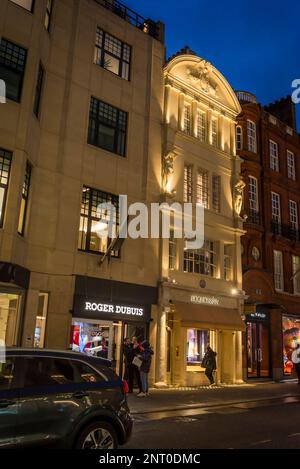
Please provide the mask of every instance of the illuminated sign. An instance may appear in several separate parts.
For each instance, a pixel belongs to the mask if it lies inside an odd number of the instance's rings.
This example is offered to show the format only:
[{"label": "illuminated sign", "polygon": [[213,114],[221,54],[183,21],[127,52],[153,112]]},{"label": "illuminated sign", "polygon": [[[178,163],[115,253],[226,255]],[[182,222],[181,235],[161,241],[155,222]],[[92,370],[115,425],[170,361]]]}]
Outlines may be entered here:
[{"label": "illuminated sign", "polygon": [[85,304],[85,311],[116,314],[122,316],[127,316],[144,317],[144,308],[140,308],[136,307],[126,306],[115,304],[99,303],[86,301]]},{"label": "illuminated sign", "polygon": [[192,295],[191,298],[191,303],[197,304],[201,304],[218,306],[220,303],[220,298],[215,297],[211,296],[204,296]]}]

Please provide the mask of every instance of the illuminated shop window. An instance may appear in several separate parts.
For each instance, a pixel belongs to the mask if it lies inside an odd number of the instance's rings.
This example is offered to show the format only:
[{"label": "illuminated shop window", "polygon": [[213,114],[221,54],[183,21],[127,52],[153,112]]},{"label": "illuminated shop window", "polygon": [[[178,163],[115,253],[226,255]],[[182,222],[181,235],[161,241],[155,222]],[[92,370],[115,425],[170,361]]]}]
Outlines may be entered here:
[{"label": "illuminated shop window", "polygon": [[207,346],[210,345],[210,331],[205,330],[193,329],[187,329],[187,344],[186,348],[187,366],[187,371],[195,371],[196,367],[201,368],[201,364],[205,354]]},{"label": "illuminated shop window", "polygon": [[31,12],[33,11],[34,1],[35,0],[10,0],[10,1],[23,8]]},{"label": "illuminated shop window", "polygon": [[[108,224],[112,215],[113,223],[113,231],[114,239],[117,235],[119,227],[119,200],[118,196],[114,195],[90,188],[84,187],[82,194],[81,215],[80,219],[79,240],[78,246],[79,250],[87,251],[97,253],[105,254],[111,242],[109,235]],[[111,214],[109,209],[104,209],[100,207],[100,204],[111,204],[115,209],[112,214]],[[111,254],[114,258],[119,256],[119,252],[113,250]]]},{"label": "illuminated shop window", "polygon": [[36,319],[35,331],[34,342],[34,348],[44,348],[45,344],[45,339],[46,325],[48,309],[49,298],[49,294],[41,292],[38,299],[38,311]]},{"label": "illuminated shop window", "polygon": [[113,36],[105,32],[101,28],[97,27],[94,63],[97,65],[107,70],[108,70],[126,80],[130,79],[131,50],[131,47]]},{"label": "illuminated shop window", "polygon": [[283,358],[284,374],[288,376],[293,375],[294,369],[294,365],[292,359],[293,352],[296,350],[297,344],[300,344],[300,316],[294,316],[283,316],[282,320],[283,336]]}]

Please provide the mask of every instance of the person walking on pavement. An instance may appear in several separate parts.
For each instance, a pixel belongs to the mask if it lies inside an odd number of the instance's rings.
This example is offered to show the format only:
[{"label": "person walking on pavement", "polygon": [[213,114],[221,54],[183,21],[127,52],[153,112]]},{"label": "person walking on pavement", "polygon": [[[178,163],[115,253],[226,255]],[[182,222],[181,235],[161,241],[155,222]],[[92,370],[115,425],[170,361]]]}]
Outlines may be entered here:
[{"label": "person walking on pavement", "polygon": [[205,368],[205,374],[209,380],[211,386],[215,384],[214,380],[213,373],[216,369],[216,357],[217,353],[213,351],[211,347],[207,345],[207,350],[202,361],[202,367]]},{"label": "person walking on pavement", "polygon": [[128,369],[129,375],[129,393],[133,393],[134,384],[135,379],[139,389],[139,393],[143,392],[142,391],[139,367],[134,363],[135,359],[139,357],[143,351],[143,349],[137,338],[136,336],[132,337],[131,346],[132,344],[131,352],[131,356],[129,356],[129,365]]},{"label": "person walking on pavement", "polygon": [[298,377],[298,385],[300,385],[300,343],[297,343],[297,344],[296,348],[292,354],[292,361],[295,367],[296,372]]},{"label": "person walking on pavement", "polygon": [[148,378],[151,366],[152,358],[152,356],[154,353],[151,347],[149,342],[145,340],[145,341],[142,342],[142,346],[144,350],[140,356],[142,363],[140,367],[140,376],[141,382],[142,392],[138,394],[138,397],[144,397],[149,395],[149,385]]}]

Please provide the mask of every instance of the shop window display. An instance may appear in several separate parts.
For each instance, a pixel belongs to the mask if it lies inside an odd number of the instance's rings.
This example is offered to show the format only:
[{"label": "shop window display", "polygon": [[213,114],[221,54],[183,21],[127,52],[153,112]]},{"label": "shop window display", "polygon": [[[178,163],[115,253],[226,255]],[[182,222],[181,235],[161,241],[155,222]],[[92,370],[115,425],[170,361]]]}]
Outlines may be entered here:
[{"label": "shop window display", "polygon": [[296,348],[297,344],[300,343],[300,317],[291,317],[283,316],[283,358],[284,374],[287,376],[291,376],[294,371],[294,366],[292,360],[292,354]]},{"label": "shop window display", "polygon": [[206,351],[207,346],[210,345],[210,333],[209,331],[194,329],[187,329],[187,371],[196,371],[201,368],[201,364]]}]

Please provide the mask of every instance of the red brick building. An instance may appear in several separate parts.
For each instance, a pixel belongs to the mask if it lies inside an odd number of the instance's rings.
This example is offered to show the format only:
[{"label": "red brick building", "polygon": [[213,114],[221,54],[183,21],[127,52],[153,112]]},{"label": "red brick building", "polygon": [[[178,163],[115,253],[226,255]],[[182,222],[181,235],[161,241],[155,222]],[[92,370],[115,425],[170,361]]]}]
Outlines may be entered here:
[{"label": "red brick building", "polygon": [[244,345],[244,379],[257,378],[271,378],[278,380],[293,376],[291,354],[297,342],[300,342],[300,240],[299,219],[300,197],[300,137],[296,130],[295,107],[290,97],[284,98],[268,106],[264,107],[257,102],[254,95],[244,92],[237,92],[243,110],[237,128],[237,151],[243,160],[242,171],[243,178],[246,183],[243,214],[247,220],[244,227],[247,232],[243,239],[243,287],[248,297],[245,311],[247,326]]}]

